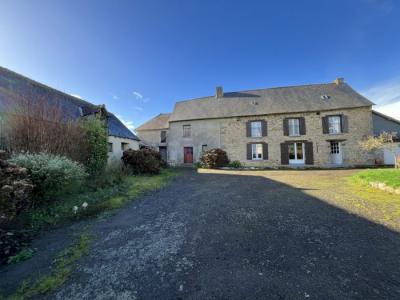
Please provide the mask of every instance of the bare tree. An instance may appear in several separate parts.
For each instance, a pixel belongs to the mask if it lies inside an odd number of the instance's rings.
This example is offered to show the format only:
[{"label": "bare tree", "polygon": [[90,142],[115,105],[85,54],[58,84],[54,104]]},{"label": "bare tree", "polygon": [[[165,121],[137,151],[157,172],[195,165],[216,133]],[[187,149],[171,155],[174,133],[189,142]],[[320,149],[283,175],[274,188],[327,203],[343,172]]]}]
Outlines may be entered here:
[{"label": "bare tree", "polygon": [[14,152],[25,152],[38,153],[42,152],[63,155],[77,161],[84,162],[87,157],[87,145],[85,142],[85,131],[80,121],[64,107],[60,101],[52,98],[49,94],[40,95],[27,93],[23,95],[14,95],[12,99],[8,104],[9,105],[6,123],[6,134],[10,149]]}]

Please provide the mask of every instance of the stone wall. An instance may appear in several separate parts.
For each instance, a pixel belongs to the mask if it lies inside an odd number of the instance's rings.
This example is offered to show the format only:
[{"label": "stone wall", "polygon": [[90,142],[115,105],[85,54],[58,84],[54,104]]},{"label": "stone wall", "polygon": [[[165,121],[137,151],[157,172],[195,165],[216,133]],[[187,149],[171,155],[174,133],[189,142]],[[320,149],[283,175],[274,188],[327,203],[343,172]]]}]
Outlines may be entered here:
[{"label": "stone wall", "polygon": [[[170,122],[168,145],[168,150],[169,164],[183,164],[183,147],[193,147],[194,162],[198,161],[201,155],[202,146],[206,144],[208,149],[220,147],[220,139],[221,137],[220,130],[222,119],[211,119],[207,120],[197,120],[185,122]],[[191,125],[191,137],[183,137],[183,125]]]},{"label": "stone wall", "polygon": [[[183,146],[193,146],[195,162],[200,158],[202,144],[207,144],[209,148],[219,147],[226,151],[230,160],[239,160],[246,166],[269,167],[281,166],[281,157],[280,144],[286,141],[309,141],[313,142],[314,166],[321,167],[327,167],[331,166],[330,155],[330,140],[342,140],[343,162],[344,166],[364,165],[373,164],[374,160],[372,155],[362,151],[359,146],[359,141],[364,137],[372,134],[372,116],[370,107],[330,111],[284,114],[279,114],[262,116],[229,118],[224,119],[202,120],[183,122],[170,122],[169,159],[178,164],[183,162]],[[322,116],[341,114],[347,115],[349,128],[348,133],[331,135],[322,133]],[[289,137],[283,135],[283,119],[289,117],[304,117],[306,125],[306,134],[298,137]],[[253,161],[246,159],[246,145],[250,142],[263,142],[268,143],[269,160]],[[267,136],[259,138],[246,137],[246,122],[252,120],[266,120],[268,128]],[[192,125],[192,136],[188,138],[182,138],[182,125]]]},{"label": "stone wall", "polygon": [[167,146],[167,143],[161,143],[161,131],[166,131],[167,133],[167,142],[168,140],[168,130],[166,129],[157,129],[155,130],[137,130],[137,134],[141,141],[142,141],[146,144],[152,147],[156,150],[158,151],[158,147],[161,146]]}]

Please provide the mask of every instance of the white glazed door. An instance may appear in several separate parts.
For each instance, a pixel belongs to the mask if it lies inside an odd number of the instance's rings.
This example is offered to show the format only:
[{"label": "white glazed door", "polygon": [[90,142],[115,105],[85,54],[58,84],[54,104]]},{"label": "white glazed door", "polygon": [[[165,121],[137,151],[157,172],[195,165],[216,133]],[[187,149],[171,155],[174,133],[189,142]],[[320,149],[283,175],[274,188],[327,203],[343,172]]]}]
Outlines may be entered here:
[{"label": "white glazed door", "polygon": [[304,164],[305,162],[304,143],[298,142],[294,143],[289,144],[289,164]]},{"label": "white glazed door", "polygon": [[331,163],[335,165],[340,165],[343,163],[343,159],[341,143],[337,141],[331,141],[330,145],[331,157]]}]

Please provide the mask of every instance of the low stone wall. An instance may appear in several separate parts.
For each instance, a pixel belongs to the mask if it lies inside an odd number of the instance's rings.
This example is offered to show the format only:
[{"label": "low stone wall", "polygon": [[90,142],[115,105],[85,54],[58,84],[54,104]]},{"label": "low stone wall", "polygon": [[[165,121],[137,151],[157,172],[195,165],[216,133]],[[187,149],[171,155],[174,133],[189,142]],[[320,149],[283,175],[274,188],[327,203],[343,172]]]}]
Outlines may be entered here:
[{"label": "low stone wall", "polygon": [[369,185],[374,188],[376,188],[390,193],[399,194],[400,196],[400,188],[395,189],[395,188],[388,186],[384,183],[380,182],[369,182]]}]

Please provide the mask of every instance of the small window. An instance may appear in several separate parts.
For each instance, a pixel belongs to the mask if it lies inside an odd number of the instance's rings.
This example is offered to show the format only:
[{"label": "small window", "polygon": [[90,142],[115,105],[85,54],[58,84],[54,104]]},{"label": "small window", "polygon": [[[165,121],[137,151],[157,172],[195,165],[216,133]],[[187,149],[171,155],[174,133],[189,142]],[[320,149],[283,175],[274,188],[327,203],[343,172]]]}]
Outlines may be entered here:
[{"label": "small window", "polygon": [[288,120],[289,132],[289,136],[299,136],[300,134],[300,130],[299,119],[290,119]]},{"label": "small window", "polygon": [[113,152],[113,143],[108,143],[108,151],[109,153]]},{"label": "small window", "polygon": [[261,144],[252,144],[252,160],[262,160],[263,158],[263,145]]},{"label": "small window", "polygon": [[206,152],[208,150],[208,146],[205,144],[203,144],[202,147],[202,153]]},{"label": "small window", "polygon": [[190,137],[191,135],[191,125],[183,125],[183,137]]},{"label": "small window", "polygon": [[339,116],[329,116],[328,119],[328,124],[329,134],[336,134],[341,133],[341,117]]},{"label": "small window", "polygon": [[162,132],[161,130],[160,139],[161,137],[160,142],[162,143],[166,143],[167,136],[166,131],[163,130]]},{"label": "small window", "polygon": [[251,122],[251,137],[261,137],[262,135],[261,121],[254,121],[256,122]]},{"label": "small window", "polygon": [[331,141],[331,154],[338,154],[340,153],[340,149],[339,142],[333,141]]},{"label": "small window", "polygon": [[129,145],[128,143],[121,142],[121,150],[124,151],[128,149]]}]

